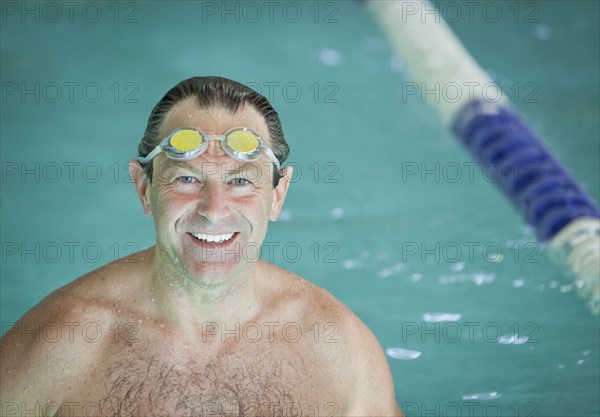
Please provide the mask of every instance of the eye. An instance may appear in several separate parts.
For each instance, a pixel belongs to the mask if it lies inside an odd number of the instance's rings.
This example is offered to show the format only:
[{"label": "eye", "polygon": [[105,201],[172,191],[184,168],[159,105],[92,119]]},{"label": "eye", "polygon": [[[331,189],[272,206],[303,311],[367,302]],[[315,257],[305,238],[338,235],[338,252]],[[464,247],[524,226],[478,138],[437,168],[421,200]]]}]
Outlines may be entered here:
[{"label": "eye", "polygon": [[230,181],[231,183],[232,184],[238,186],[243,186],[251,184],[251,181],[248,180],[244,178],[241,178],[237,177],[239,178],[234,178]]},{"label": "eye", "polygon": [[188,184],[193,183],[195,182],[195,178],[192,176],[180,176],[176,178],[176,181],[181,183]]}]

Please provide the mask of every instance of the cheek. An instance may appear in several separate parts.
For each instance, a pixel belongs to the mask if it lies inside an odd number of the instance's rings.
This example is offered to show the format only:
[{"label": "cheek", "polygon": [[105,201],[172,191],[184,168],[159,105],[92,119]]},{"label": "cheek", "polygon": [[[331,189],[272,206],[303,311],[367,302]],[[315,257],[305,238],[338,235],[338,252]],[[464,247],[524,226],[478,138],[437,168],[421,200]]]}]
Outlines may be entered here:
[{"label": "cheek", "polygon": [[264,209],[263,207],[266,216],[269,217],[271,213],[274,200],[274,193],[271,189],[267,194],[264,199]]},{"label": "cheek", "polygon": [[252,210],[253,222],[255,227],[266,228],[268,224],[272,206],[272,196],[263,196],[253,203]]},{"label": "cheek", "polygon": [[151,199],[152,207],[156,223],[170,223],[174,219],[180,217],[180,215],[190,203],[188,198],[183,197],[172,192],[154,192]]}]

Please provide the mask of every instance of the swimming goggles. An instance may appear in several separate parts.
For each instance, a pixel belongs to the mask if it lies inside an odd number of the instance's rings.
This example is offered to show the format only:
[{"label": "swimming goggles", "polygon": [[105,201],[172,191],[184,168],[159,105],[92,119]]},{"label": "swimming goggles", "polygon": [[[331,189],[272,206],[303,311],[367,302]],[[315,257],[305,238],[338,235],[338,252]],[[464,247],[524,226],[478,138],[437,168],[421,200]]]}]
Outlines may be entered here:
[{"label": "swimming goggles", "polygon": [[208,135],[198,129],[191,127],[181,127],[172,132],[153,150],[145,157],[136,158],[143,164],[150,162],[153,158],[161,152],[165,153],[167,157],[174,160],[185,161],[198,157],[206,151],[210,140],[220,140],[224,151],[234,159],[244,162],[252,162],[256,161],[265,153],[276,166],[279,171],[281,165],[273,152],[265,143],[261,137],[250,129],[241,127],[229,129],[222,135]]}]

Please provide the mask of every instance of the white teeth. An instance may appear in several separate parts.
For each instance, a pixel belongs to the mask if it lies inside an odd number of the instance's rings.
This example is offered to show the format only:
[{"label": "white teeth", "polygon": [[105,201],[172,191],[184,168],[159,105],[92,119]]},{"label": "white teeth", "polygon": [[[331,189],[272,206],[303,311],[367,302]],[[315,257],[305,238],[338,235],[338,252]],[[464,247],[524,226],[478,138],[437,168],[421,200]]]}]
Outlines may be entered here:
[{"label": "white teeth", "polygon": [[215,235],[211,234],[196,233],[192,233],[193,236],[198,239],[201,240],[208,242],[221,243],[229,240],[233,237],[234,233],[224,234]]}]

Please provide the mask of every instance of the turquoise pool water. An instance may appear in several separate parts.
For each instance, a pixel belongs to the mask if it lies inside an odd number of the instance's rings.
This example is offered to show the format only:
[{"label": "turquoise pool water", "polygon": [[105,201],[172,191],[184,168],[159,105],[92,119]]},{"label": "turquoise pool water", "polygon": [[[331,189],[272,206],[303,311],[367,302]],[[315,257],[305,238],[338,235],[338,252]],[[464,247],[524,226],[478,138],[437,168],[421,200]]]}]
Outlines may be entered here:
[{"label": "turquoise pool water", "polygon": [[[471,158],[444,129],[426,102],[436,97],[406,94],[412,82],[400,58],[395,58],[373,19],[355,2],[150,2],[82,2],[70,12],[67,2],[2,3],[1,50],[2,111],[0,115],[2,186],[0,197],[2,245],[0,312],[3,331],[52,290],[109,261],[153,244],[153,225],[144,215],[126,173],[126,161],[133,156],[151,107],[173,84],[192,75],[223,75],[262,90],[279,111],[292,152],[290,158],[297,172],[281,221],[271,225],[267,239],[273,250],[264,256],[329,290],[364,320],[388,352],[398,400],[407,415],[450,415],[591,416],[600,414],[600,347],[598,319],[590,316],[570,285],[504,197],[493,186],[493,173],[484,176],[470,164]],[[594,1],[481,2],[437,2],[465,45],[598,202],[599,196],[599,5]]]}]

